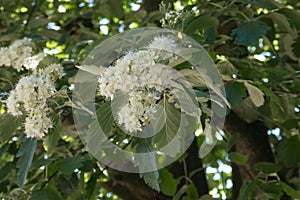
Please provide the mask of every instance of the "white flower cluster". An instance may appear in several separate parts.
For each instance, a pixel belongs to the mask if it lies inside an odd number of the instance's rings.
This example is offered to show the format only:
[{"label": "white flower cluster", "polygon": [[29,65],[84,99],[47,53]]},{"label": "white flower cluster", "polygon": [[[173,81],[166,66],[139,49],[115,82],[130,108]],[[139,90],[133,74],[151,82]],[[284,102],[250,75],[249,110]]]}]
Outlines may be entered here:
[{"label": "white flower cluster", "polygon": [[24,68],[28,69],[36,67],[40,61],[44,58],[44,54],[42,53],[33,56],[32,54],[33,48],[32,49],[33,44],[30,39],[26,38],[23,39],[14,41],[9,47],[1,47],[0,50],[0,66],[5,66],[9,67],[10,66],[14,68],[18,71],[22,71]]},{"label": "white flower cluster", "polygon": [[172,8],[171,4],[165,4],[163,1],[160,5],[160,11],[166,14],[165,15],[160,21],[162,23],[162,27],[169,28],[173,28],[180,24],[180,22],[182,22],[192,15],[196,14],[197,12],[197,10],[183,11],[185,10],[173,10],[173,6]]},{"label": "white flower cluster", "polygon": [[153,39],[153,41],[143,49],[136,51],[130,51],[125,55],[119,59],[111,66],[103,72],[99,79],[99,84],[100,94],[113,101],[116,92],[119,91],[128,94],[129,98],[128,103],[119,109],[118,114],[118,123],[124,127],[129,133],[135,133],[142,130],[142,126],[149,124],[152,117],[156,110],[156,102],[161,99],[161,97],[165,90],[170,87],[170,80],[174,73],[170,67],[159,63],[165,63],[175,57],[178,52],[179,47],[175,39],[169,36],[158,36]]},{"label": "white flower cluster", "polygon": [[164,17],[165,18],[161,19],[161,22],[163,27],[167,27],[167,25],[172,26],[176,25],[181,19],[182,18],[184,13],[180,11],[170,10],[172,11],[166,12]]},{"label": "white flower cluster", "polygon": [[25,126],[25,134],[29,137],[33,137],[42,138],[46,132],[48,134],[48,129],[53,127],[53,123],[49,116],[50,109],[47,104],[47,99],[55,93],[55,83],[56,79],[60,78],[64,75],[63,68],[55,64],[52,64],[45,68],[38,69],[37,67],[41,60],[46,56],[42,53],[33,55],[32,48],[33,44],[29,39],[25,38],[20,40],[17,40],[8,47],[0,47],[0,66],[10,66],[19,71],[26,69],[30,71],[30,75],[21,77],[14,90],[11,91],[6,103],[8,112],[14,116],[18,116],[26,113]]},{"label": "white flower cluster", "polygon": [[63,68],[55,64],[52,64],[47,67],[43,69],[38,69],[34,70],[32,75],[22,77],[17,84],[15,89],[11,91],[9,96],[7,100],[7,106],[8,112],[15,116],[23,115],[23,110],[26,112],[27,116],[25,120],[25,134],[29,137],[33,137],[42,138],[46,132],[48,134],[48,129],[53,127],[53,122],[48,116],[50,110],[47,104],[47,99],[53,95],[56,90],[55,87],[55,80],[62,77],[64,75]]}]

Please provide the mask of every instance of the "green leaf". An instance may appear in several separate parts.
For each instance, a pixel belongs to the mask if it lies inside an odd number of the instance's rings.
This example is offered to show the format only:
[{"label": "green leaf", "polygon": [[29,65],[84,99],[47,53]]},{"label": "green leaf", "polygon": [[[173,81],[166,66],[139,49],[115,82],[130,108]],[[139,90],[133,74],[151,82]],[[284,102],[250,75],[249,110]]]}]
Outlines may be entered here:
[{"label": "green leaf", "polygon": [[52,187],[48,187],[45,189],[41,190],[33,191],[31,198],[28,200],[63,200],[63,199],[59,192]]},{"label": "green leaf", "polygon": [[215,17],[213,17],[207,14],[203,15],[201,15],[193,20],[192,22],[187,25],[184,31],[186,33],[192,33],[196,31],[196,30],[207,29],[215,26],[218,25],[219,22],[217,18]]},{"label": "green leaf", "polygon": [[69,174],[73,173],[75,169],[77,169],[83,166],[84,158],[82,156],[78,155],[73,157],[67,158],[65,158],[58,161],[58,167],[60,171],[68,175]]},{"label": "green leaf", "polygon": [[287,8],[283,8],[278,11],[278,12],[286,16],[292,24],[292,26],[293,26],[298,30],[300,30],[300,22],[299,20],[300,16],[300,12],[298,10],[294,10]]},{"label": "green leaf", "polygon": [[173,200],[181,200],[182,199],[182,195],[185,194],[188,188],[188,187],[186,184],[182,186],[173,198]]},{"label": "green leaf", "polygon": [[[158,171],[152,171],[152,170],[157,168],[156,165],[156,160],[155,158],[153,145],[152,138],[142,138],[144,139],[140,139],[137,145],[136,149],[136,153],[138,153],[135,158],[136,164],[136,166],[138,166],[141,173],[140,172],[140,177],[144,177],[143,178],[146,184],[152,188],[157,191],[160,191],[160,188],[158,180],[159,179],[159,175]],[[144,154],[139,154],[139,153],[143,153]]]},{"label": "green leaf", "polygon": [[60,134],[62,130],[62,126],[60,118],[58,118],[58,120],[54,128],[50,132],[44,140],[43,145],[45,149],[49,154],[53,153],[58,142],[60,138]]},{"label": "green leaf", "polygon": [[241,134],[237,133],[235,134],[229,138],[229,139],[226,150],[228,153],[236,143],[238,139],[240,136],[240,135]]},{"label": "green leaf", "polygon": [[292,187],[281,181],[277,182],[281,185],[283,191],[288,195],[294,199],[298,199],[300,198],[300,194],[294,189]]},{"label": "green leaf", "polygon": [[15,164],[12,162],[7,162],[0,170],[0,176],[2,179],[2,180],[6,178],[6,176],[7,176],[9,175],[11,170],[14,169],[15,169]]},{"label": "green leaf", "polygon": [[99,107],[96,112],[97,117],[98,121],[98,122],[104,133],[108,135],[111,132],[114,120],[111,108],[111,102],[109,101],[99,106]]},{"label": "green leaf", "polygon": [[228,100],[228,101],[232,107],[233,108],[242,103],[243,99],[246,95],[246,89],[242,83],[236,82],[234,82],[225,86],[227,87],[225,88],[226,92],[226,96]]},{"label": "green leaf", "polygon": [[294,55],[299,58],[300,58],[300,36],[298,36],[295,40],[293,44],[292,43],[293,50],[292,50]]},{"label": "green leaf", "polygon": [[3,114],[1,115],[0,116],[0,141],[4,142],[5,141],[6,141],[12,136],[19,126],[21,126],[22,123],[24,118],[23,116],[17,117],[15,117],[9,114]]},{"label": "green leaf", "polygon": [[198,199],[199,197],[197,190],[194,184],[192,183],[188,185],[187,192],[187,198],[188,200],[193,199]]},{"label": "green leaf", "polygon": [[149,172],[141,173],[140,176],[144,178],[145,183],[153,189],[157,191],[160,191],[160,187],[158,181],[159,175],[158,171],[152,171],[154,172]]},{"label": "green leaf", "polygon": [[40,62],[38,65],[38,68],[41,69],[43,69],[47,67],[52,64],[55,64],[59,62],[58,58],[57,58],[53,56],[49,56],[49,55],[45,57]]},{"label": "green leaf", "polygon": [[257,6],[261,8],[271,9],[271,10],[279,8],[281,5],[273,0],[265,0],[263,1],[258,0],[254,1],[251,1],[252,4]]},{"label": "green leaf", "polygon": [[291,167],[296,166],[299,162],[300,164],[300,140],[298,135],[296,135],[292,137],[283,141],[279,144],[278,151],[278,156],[281,161],[286,165],[284,166]]},{"label": "green leaf", "polygon": [[86,185],[86,193],[87,199],[97,199],[99,187],[99,184],[97,184],[98,175],[95,173],[93,173],[90,178]]},{"label": "green leaf", "polygon": [[241,24],[237,29],[236,29],[232,31],[232,36],[235,36],[235,42],[236,44],[247,45],[251,45],[264,35],[265,35],[270,28],[270,27],[265,24],[265,23],[258,21],[252,21]]},{"label": "green leaf", "polygon": [[19,157],[19,159],[17,163],[18,173],[17,179],[19,188],[20,187],[21,189],[24,185],[28,172],[32,162],[36,146],[36,142],[37,142],[36,138],[26,138],[24,143],[23,143],[16,156],[17,157]]},{"label": "green leaf", "polygon": [[259,107],[263,105],[265,100],[264,99],[264,94],[260,89],[255,86],[252,85],[245,81],[244,84],[248,91],[250,96],[250,98],[256,107]]},{"label": "green leaf", "polygon": [[177,186],[179,182],[179,180],[174,179],[173,174],[171,173],[166,169],[162,169],[159,171],[160,187],[161,191],[165,194],[170,196],[174,196],[175,195],[177,190]]},{"label": "green leaf", "polygon": [[260,162],[255,164],[255,168],[261,171],[266,174],[276,173],[280,171],[282,167],[279,165],[274,163],[266,162]]},{"label": "green leaf", "polygon": [[[224,61],[221,61],[217,63],[217,67],[221,75],[222,74],[223,76],[223,78],[232,79],[232,75],[235,74],[237,74],[238,71],[231,62],[227,60],[222,60]],[[224,77],[225,75],[228,77]]]},{"label": "green leaf", "polygon": [[233,162],[237,164],[242,165],[246,164],[247,160],[247,157],[237,152],[233,152],[229,154],[229,159]]},{"label": "green leaf", "polygon": [[[161,113],[163,113],[155,120],[158,122],[165,122],[164,126],[159,133],[156,134],[153,138],[153,142],[160,148],[165,146],[171,142],[174,139],[173,143],[177,145],[172,145],[173,149],[172,151],[171,151],[174,157],[180,152],[181,152],[181,142],[176,135],[179,130],[179,128],[181,120],[181,114],[179,110],[175,108],[174,104],[170,103],[169,102],[168,100],[164,100],[159,103],[163,104],[164,112],[162,109]],[[157,113],[158,114],[159,110]]]},{"label": "green leaf", "polygon": [[253,180],[255,181],[247,182],[243,183],[242,187],[241,187],[239,195],[238,200],[246,200],[253,199],[250,197],[252,197],[251,193],[253,192],[258,185],[258,181],[257,180]]},{"label": "green leaf", "polygon": [[280,198],[283,194],[282,190],[281,185],[278,184],[273,182],[269,182],[262,184],[260,187],[261,189],[273,198],[276,199],[280,199]]}]

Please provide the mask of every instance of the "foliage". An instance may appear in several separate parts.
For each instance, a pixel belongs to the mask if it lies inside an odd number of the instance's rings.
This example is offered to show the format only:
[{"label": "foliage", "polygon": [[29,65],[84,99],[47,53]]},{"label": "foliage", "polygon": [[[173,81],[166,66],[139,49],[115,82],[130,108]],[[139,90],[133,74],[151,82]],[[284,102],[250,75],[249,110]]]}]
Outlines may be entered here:
[{"label": "foliage", "polygon": [[[49,102],[53,116],[54,126],[43,140],[24,139],[23,116],[15,117],[7,114],[5,103],[9,93],[26,71],[18,72],[11,68],[0,65],[0,197],[6,199],[118,199],[116,190],[103,186],[111,181],[119,182],[118,175],[108,169],[86,152],[82,143],[77,134],[72,115],[72,104],[71,100],[74,77],[78,70],[75,66],[81,64],[90,51],[108,37],[123,31],[140,27],[157,26],[165,15],[164,11],[150,10],[140,1],[118,0],[107,1],[103,0],[63,0],[59,1],[12,0],[0,2],[0,46],[7,46],[17,39],[28,37],[35,43],[34,52],[48,52],[63,66],[66,75],[55,83],[57,92]],[[176,30],[181,31],[200,43],[206,49],[221,73],[231,111],[235,113],[248,124],[261,121],[268,131],[268,140],[275,162],[264,161],[254,163],[257,173],[253,178],[244,180],[240,187],[238,199],[299,199],[300,184],[299,171],[300,138],[299,134],[300,120],[300,20],[300,3],[295,0],[273,0],[261,1],[257,0],[207,1],[184,0],[180,1],[166,0],[166,4],[171,3],[170,9],[183,9],[189,15],[170,26]],[[243,169],[251,161],[234,147],[240,140],[242,133],[226,134],[220,130],[216,145],[208,155],[202,159],[203,167],[179,176],[169,167],[147,174],[141,174],[147,184],[166,196],[171,196],[175,199],[212,199],[211,196],[226,199],[233,198],[232,184],[233,179],[231,166],[235,163]],[[209,186],[209,194],[201,198],[192,179],[195,172],[205,170],[207,182]],[[201,100],[209,98],[206,88],[199,84],[194,88],[197,96]],[[143,152],[152,148],[138,141],[133,141]],[[171,136],[166,127],[165,138],[153,142],[166,143]],[[115,134],[111,139],[117,142],[128,138]],[[178,163],[184,166],[188,152],[179,158]],[[201,101],[201,107],[209,108],[211,101]],[[196,139],[200,146],[204,140],[201,135]],[[98,106],[106,106],[100,96]],[[107,112],[108,118],[99,121],[109,120],[111,113]],[[89,70],[97,73],[97,69],[89,68]],[[206,119],[200,119],[203,127]],[[112,125],[106,128],[111,132]],[[179,67],[185,67],[183,62]],[[128,185],[134,184],[128,180]]]}]

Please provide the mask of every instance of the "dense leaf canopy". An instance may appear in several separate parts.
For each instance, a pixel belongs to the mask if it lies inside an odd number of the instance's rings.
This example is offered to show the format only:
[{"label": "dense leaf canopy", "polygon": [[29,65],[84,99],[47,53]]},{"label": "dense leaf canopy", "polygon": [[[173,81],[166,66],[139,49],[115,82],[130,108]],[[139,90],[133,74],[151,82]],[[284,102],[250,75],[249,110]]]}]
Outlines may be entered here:
[{"label": "dense leaf canopy", "polygon": [[[28,74],[29,70],[18,71],[12,67],[0,65],[0,199],[173,199],[210,199],[214,198],[227,199],[300,199],[300,52],[300,2],[296,0],[232,0],[228,1],[214,0],[164,0],[153,0],[1,0],[0,5],[0,47],[9,47],[16,39],[29,38],[34,42],[33,53],[43,52],[49,55],[40,62],[39,67],[45,68],[53,63],[58,63],[64,68],[65,76],[55,82],[56,92],[48,102],[53,126],[43,139],[27,138],[24,132],[24,120],[26,116],[13,116],[7,112],[6,100],[21,78]],[[141,27],[162,27],[182,32],[202,45],[209,54],[222,76],[228,103],[228,110],[224,127],[216,133],[217,143],[207,156],[199,158],[199,148],[205,140],[205,134],[198,135],[188,150],[174,163],[167,167],[154,172],[135,174],[120,172],[105,166],[88,153],[78,135],[74,122],[72,111],[72,93],[76,74],[79,70],[76,66],[81,65],[91,50],[112,35]],[[174,137],[171,129],[178,129],[176,118],[170,118],[159,138],[154,138],[154,144],[146,140],[135,140],[124,143],[122,147],[144,152],[150,151],[158,144],[164,144]],[[107,125],[105,132],[120,131],[111,124],[111,110],[99,95],[96,100],[98,104],[98,122]],[[207,90],[192,75],[190,79],[201,107],[209,110],[211,103]],[[171,103],[167,103],[167,115],[181,115]],[[112,134],[110,138],[115,144],[128,138],[121,134]],[[198,126],[206,127],[208,114],[200,117]],[[4,50],[0,50],[0,59],[5,60]],[[186,69],[185,62],[175,67]],[[187,131],[193,130],[195,124],[191,124]],[[98,69],[88,68],[91,72]],[[150,160],[144,160],[144,166]]]}]

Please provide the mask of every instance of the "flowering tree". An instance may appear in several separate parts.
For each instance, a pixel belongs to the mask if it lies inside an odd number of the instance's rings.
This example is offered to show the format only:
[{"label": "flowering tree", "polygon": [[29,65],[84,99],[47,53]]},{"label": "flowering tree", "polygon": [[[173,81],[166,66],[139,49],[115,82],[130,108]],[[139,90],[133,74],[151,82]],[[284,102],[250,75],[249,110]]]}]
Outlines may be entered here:
[{"label": "flowering tree", "polygon": [[145,0],[141,1],[117,0],[107,1],[103,0],[21,1],[0,1],[0,107],[0,195],[2,199],[190,199],[300,199],[300,141],[299,132],[300,90],[299,79],[300,45],[299,2],[294,0],[280,1],[271,0],[265,1],[201,1]]}]

